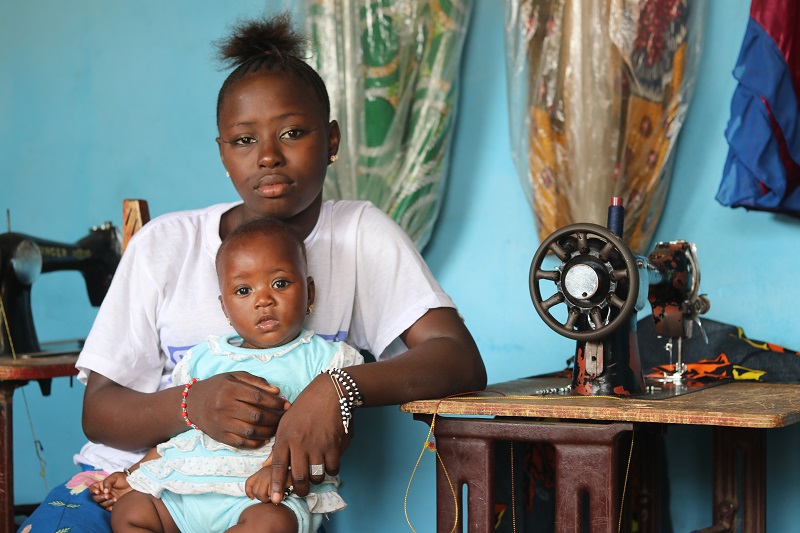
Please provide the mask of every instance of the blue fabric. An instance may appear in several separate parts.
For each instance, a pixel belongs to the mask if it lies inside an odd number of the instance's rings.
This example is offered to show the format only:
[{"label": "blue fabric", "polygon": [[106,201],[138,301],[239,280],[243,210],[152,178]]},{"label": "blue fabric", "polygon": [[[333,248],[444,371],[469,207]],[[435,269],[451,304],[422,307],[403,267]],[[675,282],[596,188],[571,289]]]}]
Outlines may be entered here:
[{"label": "blue fabric", "polygon": [[[94,502],[88,489],[93,482],[104,479],[109,473],[82,465],[83,470],[68,481],[55,487],[21,526],[17,533],[112,533],[110,525],[110,513]],[[325,533],[324,526],[320,526],[317,533]]]},{"label": "blue fabric", "polygon": [[19,529],[19,533],[111,533],[110,520],[110,513],[102,508],[93,501],[88,487],[94,482],[105,478],[108,474],[102,471],[85,468],[82,472],[51,490],[44,500]]},{"label": "blue fabric", "polygon": [[[800,119],[798,115],[798,99],[793,86],[789,65],[775,42],[759,24],[750,19],[734,74],[739,83],[732,98],[731,115],[726,134],[730,149],[716,199],[723,205],[751,209],[783,212],[800,217],[800,188],[792,181],[797,179],[797,164],[800,159]],[[780,136],[785,143],[784,160],[781,159]]]}]

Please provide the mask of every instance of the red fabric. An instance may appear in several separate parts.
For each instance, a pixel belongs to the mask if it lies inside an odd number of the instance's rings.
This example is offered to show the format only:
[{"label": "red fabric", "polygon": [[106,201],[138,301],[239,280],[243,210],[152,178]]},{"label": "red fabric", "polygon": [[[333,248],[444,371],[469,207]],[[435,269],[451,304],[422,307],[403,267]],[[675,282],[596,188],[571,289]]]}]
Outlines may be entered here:
[{"label": "red fabric", "polygon": [[[785,195],[791,195],[800,185],[800,166],[792,158],[782,131],[773,113],[768,101],[763,96],[759,96],[769,115],[771,128],[778,146],[779,157],[786,171],[786,188]],[[768,194],[769,188],[759,179],[758,184],[763,194]]]},{"label": "red fabric", "polygon": [[772,38],[782,53],[788,65],[794,89],[800,104],[800,39],[798,35],[800,31],[800,2],[796,0],[753,0],[751,6],[750,17],[762,27]]}]

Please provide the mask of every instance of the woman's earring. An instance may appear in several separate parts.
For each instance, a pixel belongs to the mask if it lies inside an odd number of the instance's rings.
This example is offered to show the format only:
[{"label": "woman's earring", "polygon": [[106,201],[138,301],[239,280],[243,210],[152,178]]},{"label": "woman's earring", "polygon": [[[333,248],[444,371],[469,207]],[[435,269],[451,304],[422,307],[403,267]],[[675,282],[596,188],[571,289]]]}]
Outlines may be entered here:
[{"label": "woman's earring", "polygon": [[308,305],[306,315],[310,315],[313,309],[313,303]]},{"label": "woman's earring", "polygon": [[333,163],[337,161],[339,157],[337,154],[334,154],[329,157],[331,163]]},{"label": "woman's earring", "polygon": [[229,172],[226,171],[226,177],[228,177],[229,179],[230,175]]}]

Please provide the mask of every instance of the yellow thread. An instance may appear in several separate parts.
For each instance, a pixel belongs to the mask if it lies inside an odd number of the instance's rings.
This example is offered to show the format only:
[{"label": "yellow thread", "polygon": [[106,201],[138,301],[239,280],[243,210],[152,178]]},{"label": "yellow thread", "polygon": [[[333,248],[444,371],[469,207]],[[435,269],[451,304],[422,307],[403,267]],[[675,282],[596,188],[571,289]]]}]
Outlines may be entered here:
[{"label": "yellow thread", "polygon": [[[421,461],[423,454],[429,446],[434,430],[436,416],[436,412],[434,412],[429,430],[424,444],[413,469],[405,492],[404,501],[404,514],[408,525],[413,532],[417,533],[410,521],[407,509],[407,501],[410,487],[416,471]],[[438,451],[434,443],[434,449],[438,461],[441,466],[449,485],[454,501],[455,517],[453,526],[451,533],[455,531],[458,523],[459,513],[457,496],[448,472]]]},{"label": "yellow thread", "polygon": [[495,529],[499,528],[502,522],[502,518],[504,517],[505,513],[505,508],[502,508],[497,515],[497,519],[495,521]]},{"label": "yellow thread", "polygon": [[6,314],[2,298],[0,298],[0,314],[2,314],[3,322],[7,335],[12,356],[13,359],[17,359],[13,343],[11,336],[9,324]]},{"label": "yellow thread", "polygon": [[[545,400],[549,401],[554,400],[592,399],[603,399],[622,400],[627,398],[625,397],[605,395],[598,395],[594,396],[588,395],[550,396],[509,395],[508,395],[502,395],[502,399],[507,400],[531,400],[538,401]],[[476,402],[494,400],[498,398],[492,397],[471,396],[467,397],[454,397],[446,398],[439,401],[472,401]]]},{"label": "yellow thread", "polygon": [[631,441],[625,474],[622,493],[621,497],[620,506],[618,526],[618,533],[621,531],[621,528],[623,513],[627,484],[634,445],[635,434],[635,430],[631,432]]}]

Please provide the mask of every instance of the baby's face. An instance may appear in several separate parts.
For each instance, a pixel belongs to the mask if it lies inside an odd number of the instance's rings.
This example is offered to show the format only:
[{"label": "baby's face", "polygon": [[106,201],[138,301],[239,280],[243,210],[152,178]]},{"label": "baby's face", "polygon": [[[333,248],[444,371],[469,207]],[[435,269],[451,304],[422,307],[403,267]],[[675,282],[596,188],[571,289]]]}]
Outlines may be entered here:
[{"label": "baby's face", "polygon": [[294,339],[299,333],[303,325],[309,304],[309,281],[302,252],[296,244],[285,238],[259,235],[243,239],[228,248],[219,268],[222,307],[232,326],[244,340],[243,347],[260,349],[280,346]]}]

